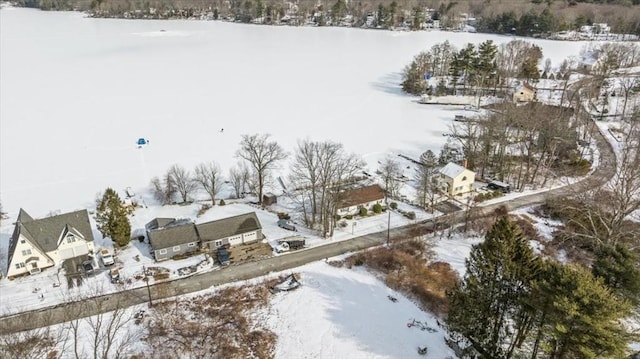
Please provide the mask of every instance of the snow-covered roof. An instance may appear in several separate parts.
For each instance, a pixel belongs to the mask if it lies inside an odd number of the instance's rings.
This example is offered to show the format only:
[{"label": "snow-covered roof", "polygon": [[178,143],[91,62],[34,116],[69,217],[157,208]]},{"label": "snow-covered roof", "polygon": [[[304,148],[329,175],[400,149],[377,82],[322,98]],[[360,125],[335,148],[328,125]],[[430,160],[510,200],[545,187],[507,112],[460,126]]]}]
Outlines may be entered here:
[{"label": "snow-covered roof", "polygon": [[466,170],[468,170],[466,168],[462,166],[452,162],[449,162],[448,164],[439,170],[440,173],[448,177],[452,178],[456,178]]}]

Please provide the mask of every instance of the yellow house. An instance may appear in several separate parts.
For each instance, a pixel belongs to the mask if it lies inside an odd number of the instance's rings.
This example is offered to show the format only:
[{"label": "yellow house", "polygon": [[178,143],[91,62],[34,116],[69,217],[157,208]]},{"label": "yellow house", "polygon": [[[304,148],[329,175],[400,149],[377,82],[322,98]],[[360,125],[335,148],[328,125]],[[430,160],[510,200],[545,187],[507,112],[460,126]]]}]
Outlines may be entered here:
[{"label": "yellow house", "polygon": [[458,196],[473,191],[473,185],[475,178],[475,173],[467,168],[451,162],[439,170],[438,182],[438,186],[441,191],[451,197]]},{"label": "yellow house", "polygon": [[515,91],[513,95],[513,102],[517,103],[520,102],[528,102],[535,101],[537,93],[536,89],[527,83],[524,83],[520,86],[516,87]]}]

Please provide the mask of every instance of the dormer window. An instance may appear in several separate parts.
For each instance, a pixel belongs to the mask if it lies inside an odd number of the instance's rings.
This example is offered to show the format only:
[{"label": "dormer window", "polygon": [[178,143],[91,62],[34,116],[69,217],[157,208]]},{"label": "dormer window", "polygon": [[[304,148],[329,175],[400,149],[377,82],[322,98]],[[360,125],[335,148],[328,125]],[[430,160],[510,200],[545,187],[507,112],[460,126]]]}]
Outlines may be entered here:
[{"label": "dormer window", "polygon": [[75,238],[72,234],[68,234],[66,237],[67,244],[68,243],[73,243],[77,240]]}]

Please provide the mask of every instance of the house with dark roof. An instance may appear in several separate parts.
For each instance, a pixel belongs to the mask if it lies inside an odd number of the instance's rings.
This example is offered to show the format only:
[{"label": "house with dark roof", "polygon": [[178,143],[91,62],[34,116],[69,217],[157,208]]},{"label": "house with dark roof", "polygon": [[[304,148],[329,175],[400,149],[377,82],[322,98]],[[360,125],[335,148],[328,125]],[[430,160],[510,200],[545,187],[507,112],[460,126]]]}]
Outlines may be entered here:
[{"label": "house with dark roof", "polygon": [[145,225],[147,232],[147,237],[152,248],[152,252],[156,261],[160,261],[170,259],[174,256],[184,254],[198,250],[199,239],[194,225],[192,221],[188,219],[156,218]]},{"label": "house with dark roof", "polygon": [[357,214],[361,207],[369,209],[376,204],[382,204],[385,197],[384,190],[377,184],[356,188],[348,189],[338,193],[337,214],[341,216]]},{"label": "house with dark roof", "polygon": [[232,246],[242,244],[255,242],[263,238],[261,225],[255,213],[256,212],[252,212],[218,220],[197,224],[195,226],[203,248],[213,250],[221,246],[229,245]]},{"label": "house with dark roof", "polygon": [[38,273],[44,269],[60,265],[66,260],[94,254],[94,239],[88,213],[86,210],[82,210],[34,220],[24,209],[20,210],[9,245],[7,272],[7,277],[12,278],[23,275]]}]

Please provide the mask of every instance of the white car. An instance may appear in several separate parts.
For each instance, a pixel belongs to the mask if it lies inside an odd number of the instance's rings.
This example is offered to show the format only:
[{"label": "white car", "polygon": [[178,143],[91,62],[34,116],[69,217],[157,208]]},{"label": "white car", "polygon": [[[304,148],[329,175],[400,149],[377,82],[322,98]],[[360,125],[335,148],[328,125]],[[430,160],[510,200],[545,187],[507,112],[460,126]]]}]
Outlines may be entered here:
[{"label": "white car", "polygon": [[107,266],[113,265],[115,263],[113,255],[110,250],[105,248],[100,251],[100,256],[104,265]]}]

